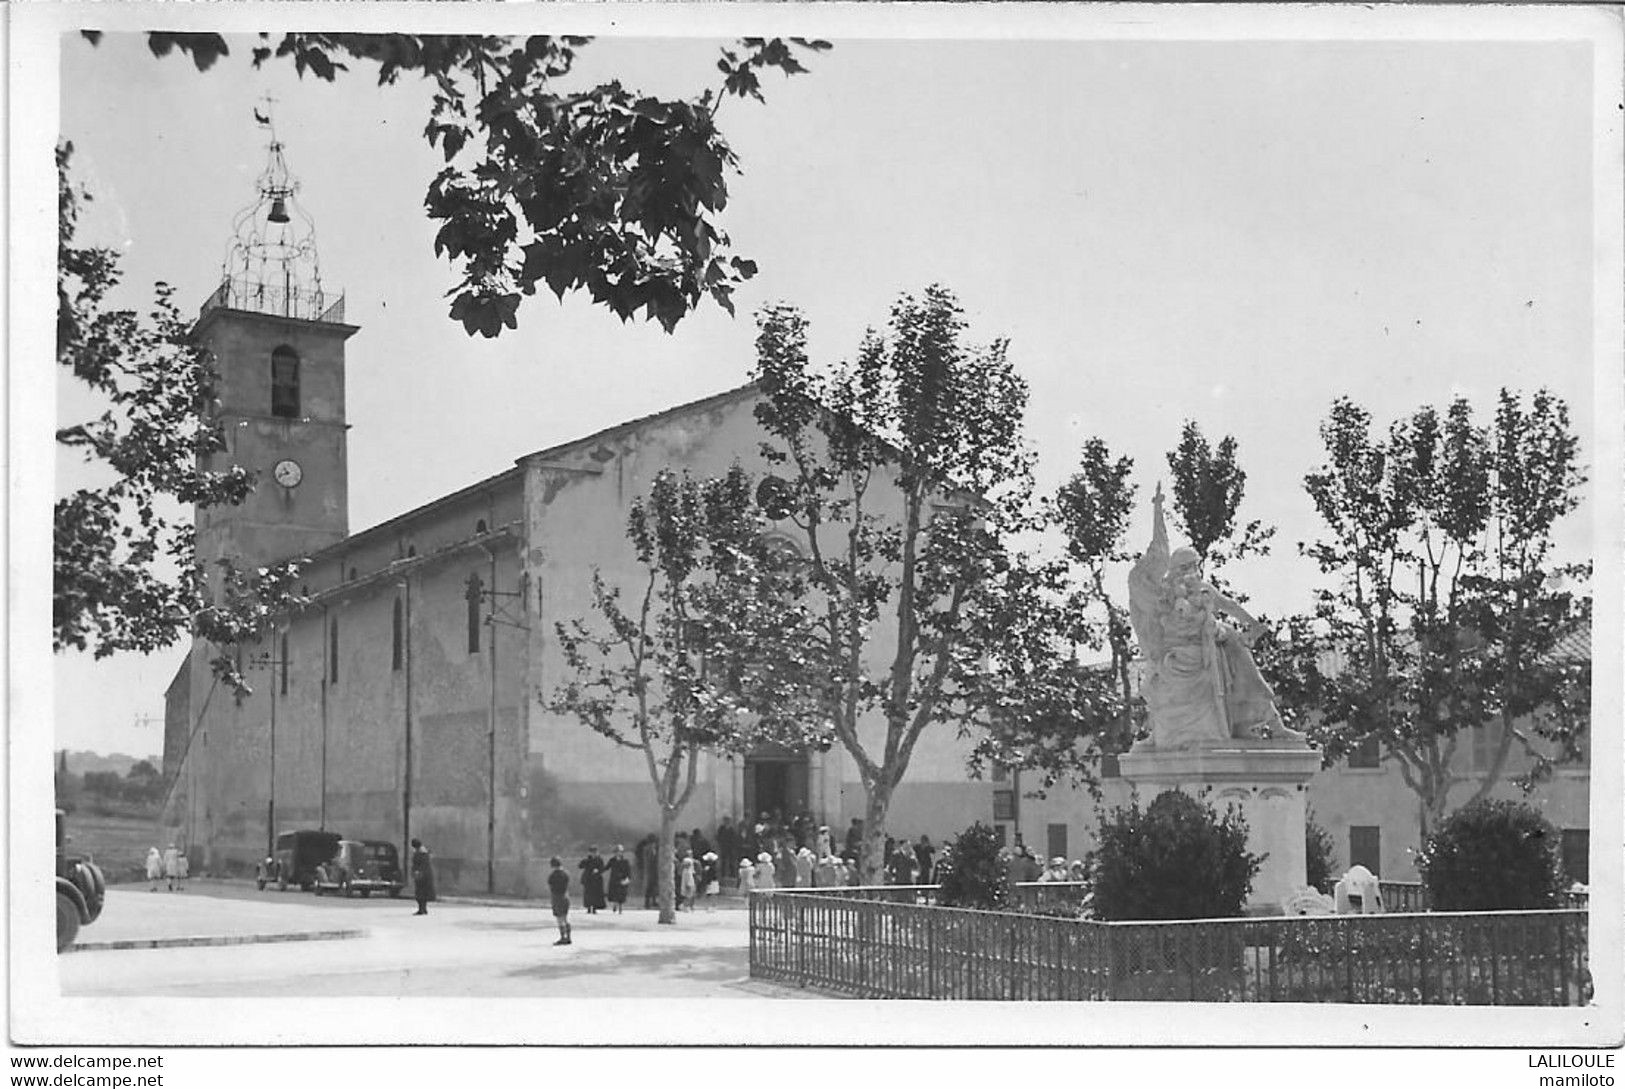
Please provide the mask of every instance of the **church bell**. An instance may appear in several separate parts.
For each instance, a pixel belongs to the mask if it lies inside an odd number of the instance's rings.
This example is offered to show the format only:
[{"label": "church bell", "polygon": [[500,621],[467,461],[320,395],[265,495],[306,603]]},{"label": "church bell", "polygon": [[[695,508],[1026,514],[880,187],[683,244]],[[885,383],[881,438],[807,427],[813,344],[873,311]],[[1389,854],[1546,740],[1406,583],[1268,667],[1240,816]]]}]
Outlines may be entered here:
[{"label": "church bell", "polygon": [[270,223],[285,224],[291,221],[287,211],[285,198],[278,196],[273,199],[272,206],[267,218]]}]

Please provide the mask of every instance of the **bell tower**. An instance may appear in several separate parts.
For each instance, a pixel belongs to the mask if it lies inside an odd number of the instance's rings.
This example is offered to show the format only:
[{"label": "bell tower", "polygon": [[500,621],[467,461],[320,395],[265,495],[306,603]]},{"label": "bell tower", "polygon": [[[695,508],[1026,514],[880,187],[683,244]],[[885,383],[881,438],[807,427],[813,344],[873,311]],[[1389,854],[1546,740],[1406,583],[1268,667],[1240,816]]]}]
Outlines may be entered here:
[{"label": "bell tower", "polygon": [[344,323],[344,296],[322,286],[313,221],[296,200],[299,185],[290,173],[270,117],[268,103],[254,118],[269,134],[267,166],[256,181],[256,200],[236,215],[218,287],[203,305],[191,337],[212,352],[218,374],[218,417],[224,429],[226,450],[207,459],[206,469],[241,466],[258,474],[256,490],[240,505],[198,509],[196,520],[198,558],[206,564],[226,555],[249,567],[303,556],[348,535],[347,430],[345,399],[345,343],[358,327]]}]

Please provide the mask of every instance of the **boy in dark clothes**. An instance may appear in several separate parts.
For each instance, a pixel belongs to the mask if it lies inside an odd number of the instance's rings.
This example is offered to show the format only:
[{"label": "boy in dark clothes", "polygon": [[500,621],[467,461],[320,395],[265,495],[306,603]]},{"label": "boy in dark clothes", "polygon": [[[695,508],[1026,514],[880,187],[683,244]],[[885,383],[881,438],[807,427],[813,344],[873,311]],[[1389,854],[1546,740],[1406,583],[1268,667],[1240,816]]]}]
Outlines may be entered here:
[{"label": "boy in dark clothes", "polygon": [[568,918],[570,905],[569,890],[570,879],[563,869],[561,860],[555,856],[551,861],[551,872],[548,878],[552,910],[558,927],[560,938],[553,944],[558,945],[571,945],[571,928]]}]

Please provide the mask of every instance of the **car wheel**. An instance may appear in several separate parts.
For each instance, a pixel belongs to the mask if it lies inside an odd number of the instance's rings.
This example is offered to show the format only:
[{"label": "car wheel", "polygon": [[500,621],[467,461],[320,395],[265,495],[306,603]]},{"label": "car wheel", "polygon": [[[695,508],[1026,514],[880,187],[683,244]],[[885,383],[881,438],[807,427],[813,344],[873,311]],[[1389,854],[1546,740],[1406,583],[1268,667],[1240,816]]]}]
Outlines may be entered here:
[{"label": "car wheel", "polygon": [[403,890],[399,887],[391,887],[389,894],[391,898],[396,899],[400,898]]},{"label": "car wheel", "polygon": [[364,889],[359,891],[362,898],[370,898],[370,889]]},{"label": "car wheel", "polygon": [[81,924],[78,907],[71,898],[59,892],[57,896],[57,952],[63,952],[72,945],[75,940]]},{"label": "car wheel", "polygon": [[348,899],[353,897],[354,892],[348,879],[345,879],[340,882],[339,888],[343,896]]}]

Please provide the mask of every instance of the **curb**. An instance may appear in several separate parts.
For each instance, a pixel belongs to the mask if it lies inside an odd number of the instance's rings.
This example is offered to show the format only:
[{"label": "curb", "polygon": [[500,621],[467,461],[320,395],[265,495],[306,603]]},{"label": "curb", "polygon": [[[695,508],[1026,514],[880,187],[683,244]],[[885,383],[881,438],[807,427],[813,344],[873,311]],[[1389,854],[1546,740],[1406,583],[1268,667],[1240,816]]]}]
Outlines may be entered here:
[{"label": "curb", "polygon": [[261,934],[118,940],[98,942],[76,942],[66,952],[223,946],[310,941],[357,939],[366,936],[367,932],[361,929],[338,929],[318,931]]}]

